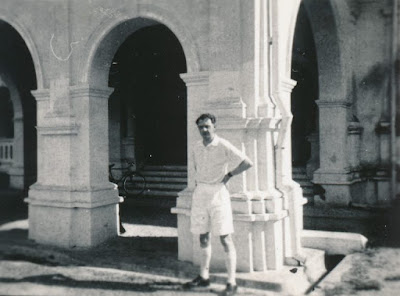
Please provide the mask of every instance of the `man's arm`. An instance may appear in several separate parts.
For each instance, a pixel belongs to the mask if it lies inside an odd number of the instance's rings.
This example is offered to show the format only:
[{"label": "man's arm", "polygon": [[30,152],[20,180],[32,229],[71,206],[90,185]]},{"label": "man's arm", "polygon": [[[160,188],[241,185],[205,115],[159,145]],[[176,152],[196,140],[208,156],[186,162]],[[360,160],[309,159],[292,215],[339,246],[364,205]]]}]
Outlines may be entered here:
[{"label": "man's arm", "polygon": [[234,169],[226,174],[223,179],[222,182],[222,183],[226,184],[230,179],[232,177],[236,175],[240,174],[253,166],[253,164],[250,159],[246,158]]},{"label": "man's arm", "polygon": [[196,173],[197,169],[196,160],[194,153],[194,149],[196,148],[193,147],[191,152],[189,154],[189,162],[187,163],[191,163],[193,164],[194,174],[194,185],[197,186]]}]

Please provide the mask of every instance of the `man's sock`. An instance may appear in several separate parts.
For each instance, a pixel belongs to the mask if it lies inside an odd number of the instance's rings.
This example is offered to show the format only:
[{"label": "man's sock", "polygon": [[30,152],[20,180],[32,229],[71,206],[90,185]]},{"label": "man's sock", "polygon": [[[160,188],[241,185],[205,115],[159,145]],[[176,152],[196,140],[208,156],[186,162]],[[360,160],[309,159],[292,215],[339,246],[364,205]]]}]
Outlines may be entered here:
[{"label": "man's sock", "polygon": [[209,244],[209,246],[205,248],[201,248],[201,252],[200,271],[200,276],[204,279],[208,279],[209,277],[209,272],[211,256],[211,244]]},{"label": "man's sock", "polygon": [[227,283],[229,283],[232,285],[236,285],[236,252],[235,247],[228,252],[225,252],[225,263],[227,271],[228,279],[227,278]]}]

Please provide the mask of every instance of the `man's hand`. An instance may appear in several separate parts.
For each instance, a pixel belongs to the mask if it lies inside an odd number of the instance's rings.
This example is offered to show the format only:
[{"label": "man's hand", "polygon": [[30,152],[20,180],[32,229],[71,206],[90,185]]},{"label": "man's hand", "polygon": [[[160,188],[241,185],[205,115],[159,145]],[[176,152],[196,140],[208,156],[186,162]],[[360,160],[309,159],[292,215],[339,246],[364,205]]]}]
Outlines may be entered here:
[{"label": "man's hand", "polygon": [[232,176],[232,175],[233,174],[230,173],[226,174],[221,182],[225,185],[226,185],[228,181],[229,181]]}]

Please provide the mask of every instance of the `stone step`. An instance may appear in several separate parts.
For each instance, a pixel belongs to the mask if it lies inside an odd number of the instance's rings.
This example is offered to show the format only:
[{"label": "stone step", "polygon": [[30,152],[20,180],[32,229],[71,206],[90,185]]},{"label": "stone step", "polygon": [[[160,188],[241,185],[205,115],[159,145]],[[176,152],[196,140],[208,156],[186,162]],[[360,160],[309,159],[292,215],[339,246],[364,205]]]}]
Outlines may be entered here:
[{"label": "stone step", "polygon": [[305,174],[306,172],[306,168],[303,166],[298,166],[296,167],[292,167],[292,172],[293,174],[298,173]]},{"label": "stone step", "polygon": [[356,252],[362,252],[366,247],[367,242],[367,238],[362,235],[358,233],[342,232],[324,231],[318,230],[309,230],[303,229],[301,240],[303,247],[309,248],[312,247],[316,249],[324,250],[327,254],[332,255],[347,255]]},{"label": "stone step", "polygon": [[187,172],[187,166],[179,165],[148,165],[144,166],[143,170],[148,171],[178,171]]},{"label": "stone step", "polygon": [[306,258],[305,267],[305,272],[307,276],[307,277],[312,283],[316,283],[322,276],[326,274],[327,270],[326,271],[325,256],[325,251],[312,248],[303,248],[303,251],[307,259]]},{"label": "stone step", "polygon": [[314,185],[306,174],[306,170],[305,167],[293,167],[292,172],[292,177],[294,181],[298,183],[301,187],[303,191],[303,195],[306,197],[313,197],[314,195]]},{"label": "stone step", "polygon": [[142,175],[147,176],[167,177],[178,177],[187,178],[187,172],[179,171],[154,171],[142,170],[141,173]]},{"label": "stone step", "polygon": [[309,180],[299,179],[293,178],[294,181],[298,183],[300,183],[298,184],[302,187],[312,187],[315,185]]},{"label": "stone step", "polygon": [[[309,289],[311,285],[315,283],[326,273],[325,262],[325,252],[320,250],[305,248],[303,250],[303,255],[305,255],[306,259],[304,266],[299,266],[297,261],[293,262],[294,267],[290,264],[284,265],[280,270],[255,271],[251,273],[242,272],[238,272],[236,281],[240,287],[244,287],[265,290],[267,296],[268,295],[275,293],[278,295],[304,295]],[[226,273],[211,273],[210,276],[213,282],[222,283],[222,284],[226,282]],[[211,263],[213,266],[213,261]]]},{"label": "stone step", "polygon": [[148,165],[143,168],[140,173],[145,177],[146,181],[146,190],[142,195],[144,196],[165,198],[168,197],[172,198],[177,197],[179,192],[186,188],[187,184],[187,166],[179,165]]},{"label": "stone step", "polygon": [[146,182],[149,183],[156,183],[154,182],[163,183],[182,183],[187,184],[187,178],[185,177],[176,177],[158,176],[145,176]]},{"label": "stone step", "polygon": [[146,182],[146,188],[149,189],[158,189],[172,191],[180,191],[186,188],[186,184],[182,183],[156,183]]},{"label": "stone step", "polygon": [[162,196],[171,197],[178,197],[178,192],[180,191],[174,191],[160,190],[146,189],[143,193],[142,195],[147,196],[151,196],[164,197]]}]

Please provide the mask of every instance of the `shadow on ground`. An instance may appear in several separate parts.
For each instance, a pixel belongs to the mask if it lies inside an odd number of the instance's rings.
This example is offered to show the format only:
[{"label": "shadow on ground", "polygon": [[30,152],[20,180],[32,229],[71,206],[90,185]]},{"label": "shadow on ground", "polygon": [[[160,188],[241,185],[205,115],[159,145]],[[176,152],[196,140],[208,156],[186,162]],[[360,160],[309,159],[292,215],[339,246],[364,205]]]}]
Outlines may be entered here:
[{"label": "shadow on ground", "polygon": [[181,290],[181,284],[179,283],[167,281],[160,281],[141,283],[134,283],[115,281],[107,281],[79,280],[57,273],[51,274],[25,277],[18,279],[4,277],[0,279],[0,283],[32,283],[53,286],[61,286],[73,288],[102,289],[100,290],[122,290],[129,291],[152,292],[163,290]]},{"label": "shadow on ground", "polygon": [[[368,245],[372,247],[400,247],[400,231],[398,231],[400,224],[400,201],[396,201],[390,209],[331,208],[320,209],[307,205],[304,207],[304,228],[308,229],[332,231],[353,232],[360,233],[367,237],[369,241]],[[157,226],[177,228],[177,219],[176,215],[170,213],[170,207],[164,205],[160,206],[158,199],[155,203],[150,197],[141,198],[127,197],[121,208],[121,219],[124,224]],[[13,190],[3,190],[0,190],[0,226],[7,223],[28,218],[28,212],[27,205],[24,201],[24,193]],[[153,244],[162,248],[173,252],[177,252],[177,242],[176,237],[169,237],[157,238],[140,236],[140,234],[134,235],[127,237],[120,237],[115,240],[120,244],[130,247],[134,246],[139,249],[146,249],[154,250]],[[11,237],[20,237],[27,234],[16,232],[8,233]],[[171,204],[170,199],[166,204]],[[116,242],[110,242],[111,246]]]}]

